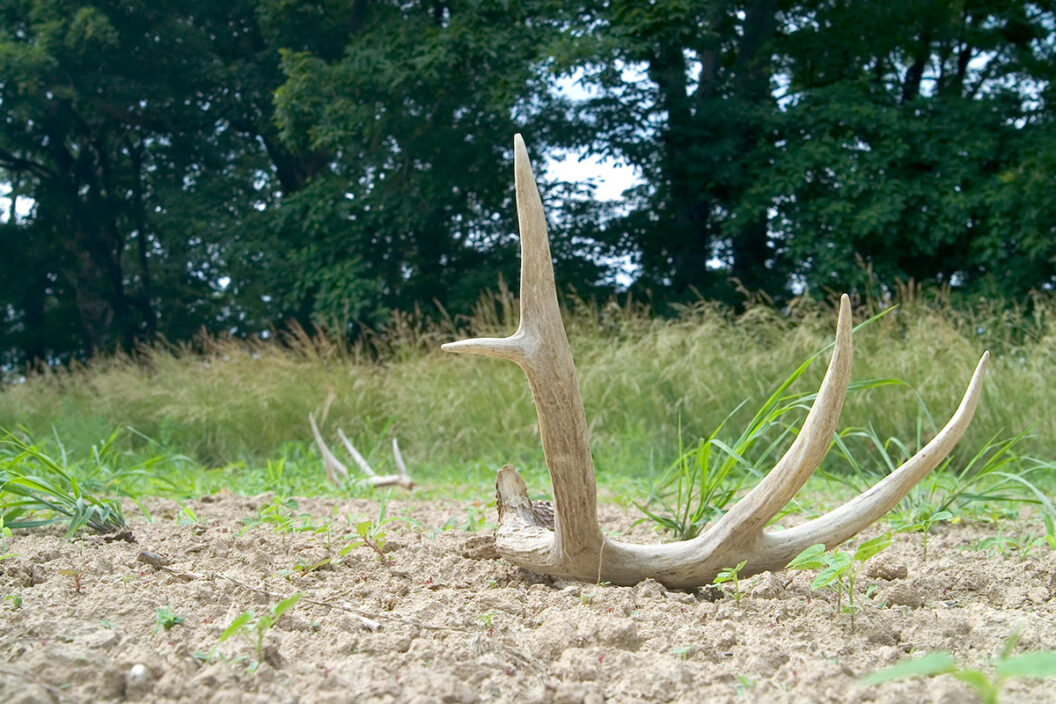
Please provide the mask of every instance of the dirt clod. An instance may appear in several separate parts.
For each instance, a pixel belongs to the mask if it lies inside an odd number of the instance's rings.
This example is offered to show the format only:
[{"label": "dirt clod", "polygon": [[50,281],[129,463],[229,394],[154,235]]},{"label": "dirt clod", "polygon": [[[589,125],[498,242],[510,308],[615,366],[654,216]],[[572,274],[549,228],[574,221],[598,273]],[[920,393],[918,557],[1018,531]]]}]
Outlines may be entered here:
[{"label": "dirt clod", "polygon": [[880,590],[876,598],[879,602],[884,603],[890,606],[904,606],[914,609],[920,608],[924,603],[923,599],[916,589],[909,585],[901,583],[895,583]]},{"label": "dirt clod", "polygon": [[866,566],[865,576],[876,579],[881,579],[889,581],[906,578],[908,575],[908,567],[904,562],[890,559],[887,555],[882,554],[871,559]]}]

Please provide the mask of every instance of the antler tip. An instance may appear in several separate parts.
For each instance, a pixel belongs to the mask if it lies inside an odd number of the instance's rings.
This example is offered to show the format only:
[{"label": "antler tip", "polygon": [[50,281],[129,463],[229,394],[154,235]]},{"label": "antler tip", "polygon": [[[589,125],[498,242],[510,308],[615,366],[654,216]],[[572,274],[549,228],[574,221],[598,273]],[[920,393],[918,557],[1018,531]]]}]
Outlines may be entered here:
[{"label": "antler tip", "polygon": [[982,375],[987,369],[990,357],[990,352],[987,350],[983,352],[977,365],[975,375]]},{"label": "antler tip", "polygon": [[460,340],[442,344],[441,349],[447,352],[470,354],[502,358],[517,361],[521,360],[525,353],[521,336],[515,336],[504,338],[477,338]]},{"label": "antler tip", "polygon": [[841,338],[845,337],[849,338],[851,333],[852,315],[850,300],[848,294],[842,294],[840,302],[837,325],[837,336]]}]

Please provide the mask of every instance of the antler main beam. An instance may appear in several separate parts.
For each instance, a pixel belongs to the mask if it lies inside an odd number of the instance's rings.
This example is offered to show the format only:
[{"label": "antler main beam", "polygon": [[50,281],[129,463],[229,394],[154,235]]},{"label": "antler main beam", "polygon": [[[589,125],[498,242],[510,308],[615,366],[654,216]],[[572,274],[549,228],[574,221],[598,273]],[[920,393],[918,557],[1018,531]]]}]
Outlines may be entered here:
[{"label": "antler main beam", "polygon": [[884,480],[844,505],[808,523],[783,531],[765,531],[766,523],[787,504],[822,462],[836,428],[850,378],[852,354],[850,304],[846,295],[841,299],[834,351],[821,387],[800,432],[788,451],[762,481],[701,536],[688,541],[651,545],[628,544],[603,537],[597,522],[595,473],[590,452],[586,420],[571,352],[558,304],[544,212],[523,140],[518,134],[514,140],[517,205],[521,239],[521,318],[516,332],[508,337],[465,340],[442,345],[446,351],[501,357],[519,365],[528,379],[539,420],[540,435],[553,486],[554,502],[554,530],[533,511],[524,481],[512,466],[501,469],[497,479],[500,525],[495,539],[498,552],[512,564],[550,575],[625,584],[653,578],[670,587],[692,587],[710,583],[722,568],[747,561],[741,575],[781,569],[804,548],[820,542],[831,548],[856,534],[892,508],[951,451],[970,423],[980,396],[988,355],[984,352],[957,412],[929,444]]}]

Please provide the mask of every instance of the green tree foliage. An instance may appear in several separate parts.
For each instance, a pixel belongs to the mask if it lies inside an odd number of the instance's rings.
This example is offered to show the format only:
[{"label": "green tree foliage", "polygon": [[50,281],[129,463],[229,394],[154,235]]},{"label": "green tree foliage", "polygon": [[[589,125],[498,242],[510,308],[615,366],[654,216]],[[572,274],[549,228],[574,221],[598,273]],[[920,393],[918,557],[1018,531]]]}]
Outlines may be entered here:
[{"label": "green tree foliage", "polygon": [[809,289],[861,290],[911,279],[964,291],[1018,297],[1056,281],[1056,199],[1041,190],[1056,177],[1051,80],[1054,72],[1053,6],[1001,0],[958,3],[905,1],[882,3],[802,3],[789,11],[778,47],[788,82],[782,96],[787,108],[775,114],[772,164],[755,183],[747,202],[752,213],[764,204],[773,209],[771,229],[780,233],[781,256]]},{"label": "green tree foliage", "polygon": [[271,92],[280,79],[277,52],[267,50],[253,24],[255,17],[251,4],[182,3],[176,8],[148,2],[100,2],[90,5],[72,0],[6,0],[0,4],[0,102],[0,166],[16,193],[31,198],[36,207],[25,222],[7,221],[0,239],[5,283],[5,344],[19,348],[26,359],[55,359],[133,344],[161,332],[172,339],[187,339],[199,326],[218,331],[245,319],[253,308],[233,310],[220,278],[237,273],[228,244],[247,235],[255,205],[275,198],[280,184],[297,183],[285,173],[299,167],[280,144],[271,117]]},{"label": "green tree foliage", "polygon": [[[1056,285],[1056,129],[1052,104],[1056,15],[1053,4],[1011,0],[866,2],[671,0],[637,3],[470,0],[246,0],[161,3],[144,0],[0,0],[0,185],[33,209],[0,222],[0,364],[67,360],[156,338],[187,341],[200,329],[248,336],[295,322],[357,333],[352,323],[381,324],[393,309],[469,310],[484,287],[516,280],[516,227],[509,171],[511,133],[524,131],[539,165],[558,148],[605,156],[640,169],[641,182],[615,210],[591,203],[590,189],[550,180],[542,188],[555,219],[553,250],[560,277],[588,296],[611,290],[608,256],[629,255],[639,266],[633,286],[663,304],[703,295],[735,303],[758,291],[778,302],[801,290],[823,296],[829,288],[882,294],[907,278],[968,293],[1017,297]],[[570,78],[586,91],[586,98],[555,89]]]},{"label": "green tree foliage", "polygon": [[585,145],[641,169],[645,183],[630,195],[631,209],[625,216],[607,223],[608,240],[635,254],[642,271],[637,286],[651,290],[661,299],[683,299],[695,292],[733,300],[736,285],[776,294],[783,289],[783,277],[775,271],[764,206],[734,210],[766,161],[766,119],[777,107],[770,88],[775,68],[770,54],[778,23],[778,4],[772,0],[741,2],[692,2],[660,0],[650,3],[620,3],[590,2],[567,7],[566,31],[555,52],[557,69],[580,77],[594,95],[580,106],[590,133]]},{"label": "green tree foliage", "polygon": [[[454,2],[366,3],[341,57],[330,60],[315,50],[281,52],[287,79],[276,95],[276,118],[286,142],[299,152],[323,151],[333,155],[329,171],[302,194],[284,204],[274,232],[296,265],[285,269],[274,267],[275,287],[308,307],[315,316],[338,322],[376,319],[384,310],[435,301],[456,311],[466,311],[500,275],[515,282],[517,271],[513,194],[509,170],[513,133],[526,128],[538,155],[547,138],[531,135],[535,122],[553,124],[544,111],[560,101],[548,95],[540,52],[547,30],[542,4],[467,0]],[[560,267],[590,287],[599,277],[599,267],[579,251],[579,245],[555,230]],[[526,126],[520,115],[536,115]]]}]

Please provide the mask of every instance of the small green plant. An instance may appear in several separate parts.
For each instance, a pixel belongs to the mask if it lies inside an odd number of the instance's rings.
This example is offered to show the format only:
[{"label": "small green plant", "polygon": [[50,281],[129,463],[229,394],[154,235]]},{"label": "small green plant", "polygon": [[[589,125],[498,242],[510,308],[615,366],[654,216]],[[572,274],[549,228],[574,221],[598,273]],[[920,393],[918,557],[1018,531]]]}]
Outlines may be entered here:
[{"label": "small green plant", "polygon": [[83,577],[88,571],[88,567],[78,569],[71,568],[65,569],[61,569],[57,572],[63,576],[69,577],[71,581],[71,586],[74,592],[78,594],[82,594],[83,584]]},{"label": "small green plant", "polygon": [[855,583],[867,560],[883,551],[892,544],[891,534],[885,534],[862,543],[851,553],[835,549],[831,552],[826,552],[824,544],[818,544],[808,547],[788,564],[788,569],[805,570],[821,570],[811,584],[811,589],[828,588],[836,593],[836,612],[843,610],[842,597],[845,592],[848,598],[847,610],[851,618],[851,628],[854,629],[854,615],[858,607],[854,601]]},{"label": "small green plant", "polygon": [[236,635],[241,636],[249,641],[254,648],[255,660],[249,667],[250,671],[255,671],[265,659],[264,641],[268,632],[275,624],[281,616],[298,602],[303,595],[298,592],[273,606],[265,613],[258,615],[252,610],[244,611],[232,621],[222,633],[216,645],[210,652],[208,657],[210,661],[221,655],[219,649],[221,645]]},{"label": "small green plant", "polygon": [[184,623],[184,617],[176,614],[172,611],[170,604],[157,609],[155,614],[156,622],[155,632],[160,628],[166,631],[170,630],[175,626]]},{"label": "small green plant", "polygon": [[23,601],[21,596],[16,594],[9,594],[4,597],[5,601],[9,604],[12,609],[17,609],[21,608]]},{"label": "small green plant", "polygon": [[12,530],[5,525],[4,514],[0,511],[0,562],[16,555],[13,553],[7,553],[7,547],[8,541],[12,536]]},{"label": "small green plant", "polygon": [[366,520],[355,523],[355,539],[347,544],[339,551],[339,555],[344,556],[353,550],[360,547],[367,547],[374,552],[381,563],[387,565],[392,564],[392,559],[385,554],[386,538],[383,526],[396,521],[407,521],[403,518],[387,516],[387,504],[391,497],[391,492],[386,492],[379,501],[378,517],[374,520]]},{"label": "small green plant", "polygon": [[1053,516],[1047,512],[1043,516],[1043,522],[1046,528],[1046,532],[1044,539],[1051,549],[1056,550],[1056,526],[1054,523]]},{"label": "small green plant", "polygon": [[954,514],[946,509],[938,510],[936,506],[930,503],[925,502],[914,504],[911,509],[898,514],[893,522],[894,532],[918,532],[921,536],[922,560],[926,562],[927,558],[927,548],[929,535],[933,526],[940,522],[954,519]]},{"label": "small green plant", "polygon": [[992,555],[997,554],[1004,556],[1016,555],[1021,559],[1028,559],[1039,549],[1046,540],[1041,536],[1031,534],[1019,536],[1007,536],[999,534],[977,541],[971,548],[978,551],[984,551]]},{"label": "small green plant", "polygon": [[672,647],[671,653],[677,656],[684,660],[688,660],[695,651],[695,647],[691,645],[684,645],[680,646]]},{"label": "small green plant", "polygon": [[178,525],[196,525],[200,522],[196,514],[190,505],[182,505],[177,515],[177,521]]},{"label": "small green plant", "polygon": [[332,561],[330,557],[312,562],[301,560],[298,561],[294,569],[303,577],[318,570],[325,569],[332,569]]},{"label": "small green plant", "polygon": [[486,514],[484,510],[475,506],[470,505],[465,507],[466,517],[462,520],[456,517],[449,518],[445,523],[442,529],[443,531],[452,530],[460,530],[472,532],[477,532],[486,529],[495,528],[497,524],[486,520]]},{"label": "small green plant", "polygon": [[494,635],[494,615],[489,612],[478,615],[476,619],[486,631],[489,636]]},{"label": "small green plant", "polygon": [[728,567],[724,568],[718,573],[713,582],[713,586],[718,587],[729,582],[733,582],[733,593],[736,603],[740,604],[743,595],[739,587],[739,572],[746,565],[747,561],[742,561],[734,567]]},{"label": "small green plant", "polygon": [[858,681],[859,686],[872,686],[888,681],[918,677],[929,677],[948,674],[972,687],[983,704],[999,704],[1001,692],[1006,682],[1013,678],[1039,678],[1056,677],[1056,651],[1043,651],[1012,655],[1020,633],[1014,633],[1005,642],[999,654],[991,663],[994,672],[993,677],[982,669],[961,667],[949,653],[939,651],[929,653],[918,659],[905,661],[888,668],[870,674]]},{"label": "small green plant", "polygon": [[243,519],[243,523],[248,527],[256,527],[262,525],[270,525],[274,531],[283,535],[294,532],[315,531],[316,527],[312,524],[312,515],[305,513],[298,513],[299,504],[292,498],[281,499],[276,496],[270,503],[260,508],[256,516]]}]

